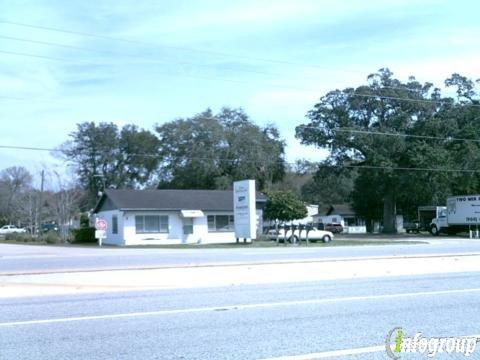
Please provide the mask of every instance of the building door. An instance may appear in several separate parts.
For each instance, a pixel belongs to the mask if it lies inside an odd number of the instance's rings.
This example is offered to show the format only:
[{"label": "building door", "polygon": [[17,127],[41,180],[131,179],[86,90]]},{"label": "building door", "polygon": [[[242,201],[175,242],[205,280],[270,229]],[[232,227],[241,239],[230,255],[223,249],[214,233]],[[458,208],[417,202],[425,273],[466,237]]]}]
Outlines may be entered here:
[{"label": "building door", "polygon": [[193,218],[183,218],[183,233],[186,239],[189,235],[193,234]]}]

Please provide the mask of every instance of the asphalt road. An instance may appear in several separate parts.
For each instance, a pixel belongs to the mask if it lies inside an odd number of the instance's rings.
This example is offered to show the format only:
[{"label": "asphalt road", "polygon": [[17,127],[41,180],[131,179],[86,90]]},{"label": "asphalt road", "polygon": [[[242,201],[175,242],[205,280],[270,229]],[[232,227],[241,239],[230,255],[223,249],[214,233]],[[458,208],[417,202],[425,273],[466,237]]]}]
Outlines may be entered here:
[{"label": "asphalt road", "polygon": [[219,249],[154,249],[136,248],[132,249],[124,248],[95,248],[38,246],[0,244],[0,274],[28,273],[103,269],[142,268],[172,266],[190,266],[214,264],[257,263],[306,260],[339,259],[345,258],[376,257],[469,253],[480,253],[480,240],[476,240],[452,238],[434,238],[430,236],[423,238],[415,237],[411,240],[429,240],[431,244],[403,245],[389,245],[330,247],[304,247],[252,248],[246,247]]},{"label": "asphalt road", "polygon": [[[477,272],[434,276],[419,276],[331,281],[275,285],[264,285],[167,291],[131,292],[45,298],[23,298],[0,301],[0,360],[83,359],[142,359],[269,359],[278,357],[317,353],[317,357],[328,351],[336,351],[337,358],[358,359],[387,359],[383,347],[388,330],[400,326],[409,337],[420,330],[426,336],[451,336],[480,334],[480,276]],[[373,347],[373,352],[348,357],[352,350]],[[470,358],[480,358],[480,343],[478,349]]]}]

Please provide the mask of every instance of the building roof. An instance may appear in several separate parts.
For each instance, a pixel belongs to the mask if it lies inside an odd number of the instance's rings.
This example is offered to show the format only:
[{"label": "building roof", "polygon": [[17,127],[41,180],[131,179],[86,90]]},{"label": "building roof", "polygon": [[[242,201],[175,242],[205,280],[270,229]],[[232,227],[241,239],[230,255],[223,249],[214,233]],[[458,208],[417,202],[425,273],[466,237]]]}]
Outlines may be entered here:
[{"label": "building roof", "polygon": [[355,216],[356,214],[354,210],[352,208],[350,204],[332,204],[329,209],[327,213],[327,215],[332,215],[351,216]]},{"label": "building roof", "polygon": [[[233,190],[187,190],[183,189],[175,190],[170,189],[152,190],[133,190],[129,189],[121,190],[108,189],[104,193],[94,209],[94,214],[104,210],[120,209],[121,210],[193,210],[216,211],[233,211]],[[257,192],[257,202],[265,202],[266,198],[263,194]]]}]

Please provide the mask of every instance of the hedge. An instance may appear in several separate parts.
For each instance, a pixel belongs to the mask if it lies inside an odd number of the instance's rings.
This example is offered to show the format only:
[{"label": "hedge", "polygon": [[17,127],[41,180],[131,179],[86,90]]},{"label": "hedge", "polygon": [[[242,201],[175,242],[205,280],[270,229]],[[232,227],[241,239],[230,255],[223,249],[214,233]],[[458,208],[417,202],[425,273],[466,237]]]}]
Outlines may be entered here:
[{"label": "hedge", "polygon": [[74,229],[72,230],[73,238],[73,243],[94,243],[96,242],[95,235],[95,228],[91,227],[81,227],[83,228]]}]

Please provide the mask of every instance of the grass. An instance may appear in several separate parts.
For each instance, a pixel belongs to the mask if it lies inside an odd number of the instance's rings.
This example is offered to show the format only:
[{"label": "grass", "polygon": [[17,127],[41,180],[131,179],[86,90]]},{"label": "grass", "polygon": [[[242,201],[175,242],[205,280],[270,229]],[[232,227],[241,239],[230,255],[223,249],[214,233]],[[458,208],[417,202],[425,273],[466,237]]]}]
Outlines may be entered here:
[{"label": "grass", "polygon": [[[104,245],[105,248],[152,248],[175,249],[200,249],[245,248],[303,248],[307,248],[305,241],[302,241],[300,245],[295,245],[280,243],[277,245],[275,241],[261,240],[257,240],[252,243],[248,242],[217,244],[193,244],[137,245],[122,247],[108,245]],[[419,244],[426,244],[426,242],[420,241],[385,240],[370,240],[357,239],[353,240],[334,240],[328,243],[324,243],[320,241],[314,242],[309,242],[308,247],[329,247],[354,246],[379,245],[397,245],[402,244],[406,245]],[[71,247],[85,247],[98,248],[97,244],[89,243],[77,243],[71,244],[67,243],[49,244],[43,241],[33,241],[7,240],[0,238],[0,243],[9,244],[40,245],[49,245]]]},{"label": "grass", "polygon": [[[209,249],[236,248],[294,248],[306,248],[306,243],[302,241],[301,245],[294,245],[281,243],[277,246],[275,241],[256,241],[252,243],[245,243],[241,242],[239,243],[211,244],[183,244],[161,245],[136,245],[125,247],[126,248],[153,248],[176,249],[201,249],[205,248]],[[310,242],[308,247],[330,247],[353,246],[378,245],[394,245],[405,244],[409,245],[414,244],[426,244],[426,242],[418,241],[398,241],[376,240],[340,240],[336,241],[332,241],[328,243],[324,243],[320,241],[316,242]]]}]

